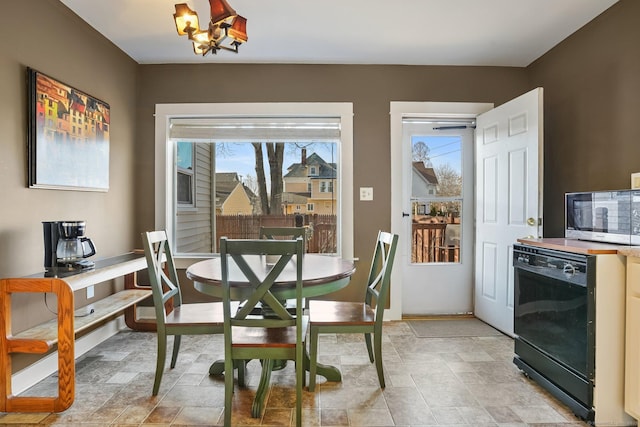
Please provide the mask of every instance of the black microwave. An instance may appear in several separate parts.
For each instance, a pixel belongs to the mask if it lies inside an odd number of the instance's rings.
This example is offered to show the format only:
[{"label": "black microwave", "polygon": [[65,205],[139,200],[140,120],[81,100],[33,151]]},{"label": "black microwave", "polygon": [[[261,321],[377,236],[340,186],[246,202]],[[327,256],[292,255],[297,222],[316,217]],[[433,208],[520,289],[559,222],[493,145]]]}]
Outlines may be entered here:
[{"label": "black microwave", "polygon": [[566,193],[565,198],[565,238],[631,245],[640,245],[640,190],[615,190],[613,191],[601,191]]}]

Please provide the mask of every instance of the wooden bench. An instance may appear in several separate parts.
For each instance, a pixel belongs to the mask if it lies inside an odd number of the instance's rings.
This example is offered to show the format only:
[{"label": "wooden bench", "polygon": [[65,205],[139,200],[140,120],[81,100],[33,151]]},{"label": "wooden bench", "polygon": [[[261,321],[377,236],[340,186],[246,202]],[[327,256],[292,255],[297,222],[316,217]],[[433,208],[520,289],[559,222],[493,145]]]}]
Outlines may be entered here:
[{"label": "wooden bench", "polygon": [[[113,259],[103,267],[97,265],[95,269],[62,279],[58,278],[35,277],[0,279],[0,307],[2,311],[0,315],[0,412],[61,412],[70,407],[73,402],[75,394],[75,340],[77,336],[118,316],[127,310],[129,320],[135,321],[135,305],[151,295],[151,288],[131,286],[135,279],[135,272],[147,267],[144,256],[131,256]],[[11,354],[18,353],[45,354],[56,347],[58,352],[58,395],[54,397],[14,396],[12,392],[12,375]],[[13,335],[11,327],[11,297],[12,293],[52,293],[57,295],[57,318]],[[104,281],[110,280],[124,275],[129,288],[92,303],[93,312],[88,313],[85,307],[74,312],[74,292]]]}]

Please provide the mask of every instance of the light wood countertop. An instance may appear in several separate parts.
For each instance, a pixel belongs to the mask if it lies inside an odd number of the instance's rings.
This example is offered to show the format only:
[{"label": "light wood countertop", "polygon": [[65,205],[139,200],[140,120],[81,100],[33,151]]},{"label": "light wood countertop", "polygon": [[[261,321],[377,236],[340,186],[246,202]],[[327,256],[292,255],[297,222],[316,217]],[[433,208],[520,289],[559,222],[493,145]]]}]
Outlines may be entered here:
[{"label": "light wood countertop", "polygon": [[[559,238],[545,238],[535,239],[523,238],[516,240],[520,243],[543,248],[563,251],[590,255],[613,254],[620,254],[624,255],[623,250],[627,250],[632,247],[623,245],[619,245],[571,239]],[[640,255],[640,247],[638,247],[636,252]]]},{"label": "light wood countertop", "polygon": [[625,246],[621,248],[620,249],[618,253],[625,256],[630,257],[636,257],[640,258],[640,246]]}]

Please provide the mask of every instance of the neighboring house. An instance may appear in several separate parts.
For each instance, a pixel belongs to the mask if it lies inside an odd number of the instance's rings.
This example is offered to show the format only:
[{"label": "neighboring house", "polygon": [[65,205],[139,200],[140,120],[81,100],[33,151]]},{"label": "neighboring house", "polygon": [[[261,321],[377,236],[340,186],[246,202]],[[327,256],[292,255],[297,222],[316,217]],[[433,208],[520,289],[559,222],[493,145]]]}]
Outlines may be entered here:
[{"label": "neighboring house", "polygon": [[[433,167],[427,167],[421,160],[416,162],[412,162],[412,198],[422,198],[435,197],[437,194],[438,180]],[[423,215],[429,213],[425,203],[418,203],[417,210],[417,214]]]},{"label": "neighboring house", "polygon": [[[189,143],[180,143],[178,147],[178,157],[177,196],[179,201],[176,216],[176,228],[179,232],[176,244],[176,253],[207,253],[215,250],[214,235],[211,218],[215,209],[215,215],[254,215],[254,203],[257,199],[253,192],[246,187],[240,180],[237,173],[213,173],[212,168],[214,152],[212,144],[206,143],[193,144]],[[212,201],[212,188],[215,181],[215,200]]]},{"label": "neighboring house", "polygon": [[300,163],[294,163],[288,167],[288,171],[283,178],[284,183],[283,190],[283,214],[290,214],[335,214],[337,209],[336,200],[336,186],[337,168],[335,163],[329,163],[313,152],[308,158],[303,148]]},{"label": "neighboring house", "polygon": [[254,214],[254,201],[258,199],[253,192],[241,182],[237,173],[215,173],[216,187],[216,214],[223,215],[250,215]]}]

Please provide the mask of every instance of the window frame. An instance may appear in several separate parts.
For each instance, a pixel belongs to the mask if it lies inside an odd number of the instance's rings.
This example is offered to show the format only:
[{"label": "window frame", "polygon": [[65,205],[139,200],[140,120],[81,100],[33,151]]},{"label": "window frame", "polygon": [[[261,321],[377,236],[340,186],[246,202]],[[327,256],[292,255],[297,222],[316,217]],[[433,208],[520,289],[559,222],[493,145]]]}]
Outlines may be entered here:
[{"label": "window frame", "polygon": [[176,170],[177,174],[182,174],[189,177],[190,186],[189,186],[191,202],[186,203],[182,203],[177,199],[177,206],[176,206],[178,210],[187,210],[196,207],[195,186],[196,165],[195,158],[195,144],[191,144],[191,153],[192,169],[187,169],[176,165]]},{"label": "window frame", "polygon": [[[174,222],[170,219],[175,217],[177,205],[166,201],[175,200],[174,188],[175,170],[174,158],[176,145],[169,138],[169,127],[172,119],[177,118],[199,117],[204,118],[210,117],[223,118],[230,115],[237,116],[258,117],[262,116],[277,117],[336,117],[340,119],[341,133],[339,148],[341,160],[337,171],[340,178],[337,190],[340,202],[340,221],[337,225],[340,237],[337,250],[337,255],[347,259],[353,259],[354,250],[353,181],[353,103],[187,103],[183,104],[156,104],[155,117],[155,229],[165,229],[170,240],[175,245],[175,237]],[[177,267],[183,268],[206,255],[187,255],[175,254]]]}]

